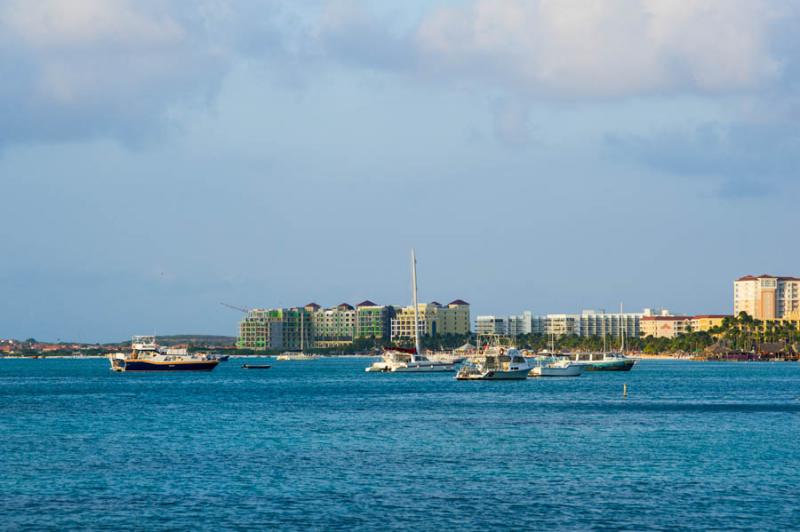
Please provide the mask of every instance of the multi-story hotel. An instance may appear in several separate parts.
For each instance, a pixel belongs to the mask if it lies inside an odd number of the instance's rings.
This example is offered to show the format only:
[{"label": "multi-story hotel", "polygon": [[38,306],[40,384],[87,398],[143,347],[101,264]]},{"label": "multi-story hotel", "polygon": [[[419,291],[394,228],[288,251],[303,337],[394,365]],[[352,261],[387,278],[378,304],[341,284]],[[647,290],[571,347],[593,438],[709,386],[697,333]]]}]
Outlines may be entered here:
[{"label": "multi-story hotel", "polygon": [[315,347],[335,347],[352,343],[355,336],[356,322],[356,311],[354,307],[346,303],[342,303],[333,308],[323,309],[314,303],[305,306],[311,313]]},{"label": "multi-story hotel", "polygon": [[698,315],[691,318],[691,330],[695,332],[707,332],[716,327],[720,327],[726,317],[731,317],[728,315]]},{"label": "multi-story hotel", "polygon": [[689,332],[691,325],[692,317],[682,316],[670,316],[656,315],[654,316],[643,316],[641,319],[641,333],[643,337],[666,338],[673,338],[681,334]]},{"label": "multi-story hotel", "polygon": [[604,311],[585,310],[580,314],[549,314],[541,316],[533,316],[530,311],[525,311],[522,315],[505,317],[491,316],[477,316],[475,324],[476,333],[515,336],[522,334],[539,334],[561,336],[569,335],[582,336],[602,336],[619,337],[624,333],[626,337],[639,337],[641,333],[641,318],[658,314],[668,316],[670,311],[664,310],[655,311],[651,309],[645,309],[640,313],[608,313]]},{"label": "multi-story hotel", "polygon": [[765,274],[757,276],[747,275],[734,281],[734,315],[738,316],[740,312],[745,312],[755,319],[764,320],[781,319],[797,316],[800,311],[800,278],[775,276]]},{"label": "multi-story hotel", "polygon": [[301,333],[304,344],[310,342],[313,338],[313,330],[311,314],[306,308],[294,308],[286,309],[281,308],[277,309],[251,309],[240,323],[239,336],[236,343],[238,348],[243,349],[263,350],[272,349],[299,349],[301,345]]},{"label": "multi-story hotel", "polygon": [[[470,334],[470,307],[467,302],[458,299],[444,306],[436,302],[418,304],[417,312],[420,334],[424,336],[431,336],[453,334]],[[395,310],[395,315],[391,320],[391,339],[413,338],[415,333],[414,318],[414,306],[406,306]]]},{"label": "multi-story hotel", "polygon": [[384,339],[390,337],[390,325],[391,319],[394,315],[394,307],[387,305],[379,305],[367,300],[356,305],[355,338],[365,338]]}]

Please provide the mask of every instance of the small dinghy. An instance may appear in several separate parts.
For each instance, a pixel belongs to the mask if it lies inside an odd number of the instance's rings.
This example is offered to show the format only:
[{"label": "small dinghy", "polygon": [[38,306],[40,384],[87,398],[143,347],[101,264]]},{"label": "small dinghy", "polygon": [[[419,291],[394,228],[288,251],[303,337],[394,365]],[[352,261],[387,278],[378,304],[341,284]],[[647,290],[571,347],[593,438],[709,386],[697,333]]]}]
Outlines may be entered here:
[{"label": "small dinghy", "polygon": [[271,365],[261,364],[262,365],[256,364],[243,364],[241,367],[244,369],[269,369],[272,367]]}]

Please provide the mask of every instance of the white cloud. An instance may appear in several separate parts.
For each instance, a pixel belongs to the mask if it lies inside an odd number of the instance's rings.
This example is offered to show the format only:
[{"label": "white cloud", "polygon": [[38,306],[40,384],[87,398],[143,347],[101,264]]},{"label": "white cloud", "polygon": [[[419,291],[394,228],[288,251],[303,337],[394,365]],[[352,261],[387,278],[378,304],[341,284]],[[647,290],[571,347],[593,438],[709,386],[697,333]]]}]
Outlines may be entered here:
[{"label": "white cloud", "polygon": [[217,89],[232,60],[232,51],[209,37],[202,3],[195,4],[194,10],[186,10],[183,2],[173,1],[162,2],[118,0],[0,0],[0,111],[0,143],[32,141],[56,141],[105,136],[127,139],[142,138],[163,122],[172,106],[204,100]]},{"label": "white cloud", "polygon": [[780,63],[772,54],[768,41],[770,24],[784,15],[770,2],[759,0],[613,0],[590,2],[579,0],[478,0],[466,6],[443,7],[435,10],[422,21],[416,35],[421,61],[430,70],[449,76],[462,76],[510,86],[517,89],[557,95],[611,97],[685,90],[705,92],[750,90],[769,84],[780,74]]}]

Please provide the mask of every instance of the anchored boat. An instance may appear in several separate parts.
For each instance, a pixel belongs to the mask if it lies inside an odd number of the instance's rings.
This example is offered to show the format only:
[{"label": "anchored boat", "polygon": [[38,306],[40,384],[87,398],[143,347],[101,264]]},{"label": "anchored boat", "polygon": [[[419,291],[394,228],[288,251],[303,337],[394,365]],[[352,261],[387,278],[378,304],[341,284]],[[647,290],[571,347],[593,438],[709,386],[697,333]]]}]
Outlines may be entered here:
[{"label": "anchored boat", "polygon": [[167,349],[162,351],[157,344],[154,336],[133,336],[130,353],[113,353],[108,356],[112,370],[119,372],[132,371],[136,372],[169,371],[211,371],[219,364],[219,360],[210,357],[204,354],[189,354],[186,349]]},{"label": "anchored boat", "polygon": [[515,348],[492,347],[486,350],[477,360],[463,365],[456,375],[456,380],[526,380],[529,373],[533,368],[524,357],[520,351]]},{"label": "anchored boat", "polygon": [[630,371],[636,363],[636,360],[628,357],[621,353],[577,353],[569,356],[573,364],[581,366],[587,371]]},{"label": "anchored boat", "polygon": [[431,360],[422,353],[419,325],[417,290],[416,263],[415,249],[411,250],[412,286],[412,299],[414,310],[414,319],[415,345],[414,349],[391,348],[385,350],[381,359],[365,369],[366,372],[419,373],[446,372],[453,372],[461,361],[456,359],[442,360]]},{"label": "anchored boat", "polygon": [[560,357],[537,357],[536,364],[531,370],[529,374],[532,377],[573,377],[580,376],[585,367],[571,362],[568,358]]}]

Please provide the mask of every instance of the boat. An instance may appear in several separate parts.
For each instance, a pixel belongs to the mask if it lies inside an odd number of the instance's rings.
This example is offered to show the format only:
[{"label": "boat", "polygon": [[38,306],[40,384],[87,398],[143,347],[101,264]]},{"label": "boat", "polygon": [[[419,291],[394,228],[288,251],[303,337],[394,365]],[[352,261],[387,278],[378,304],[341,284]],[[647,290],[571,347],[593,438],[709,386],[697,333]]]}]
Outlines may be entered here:
[{"label": "boat", "polygon": [[305,336],[304,319],[304,315],[301,311],[300,318],[301,316],[300,327],[300,351],[286,351],[275,357],[277,361],[297,361],[316,360],[320,358],[320,355],[314,354],[309,354],[304,352],[305,344],[304,340]]},{"label": "boat", "polygon": [[162,350],[157,344],[154,336],[133,336],[130,353],[119,352],[108,355],[112,370],[118,372],[189,371],[211,371],[219,364],[219,360],[204,354],[190,354],[186,349],[174,348]]},{"label": "boat", "polygon": [[537,357],[536,361],[537,365],[529,372],[529,376],[534,377],[574,377],[579,376],[583,373],[584,366],[574,363],[567,358],[563,357]]},{"label": "boat", "polygon": [[364,370],[368,372],[405,373],[453,372],[463,359],[457,361],[447,360],[432,360],[425,356],[417,354],[416,349],[389,348],[385,350],[380,361],[375,362]]},{"label": "boat", "polygon": [[415,347],[411,349],[405,349],[397,347],[385,349],[380,360],[365,368],[365,372],[400,373],[420,373],[453,372],[460,363],[461,359],[452,358],[432,360],[422,353],[421,338],[419,328],[416,264],[415,250],[411,249],[412,290],[412,300],[414,311],[414,319]]},{"label": "boat", "polygon": [[241,367],[244,369],[249,369],[262,370],[269,369],[273,366],[270,365],[264,364],[243,364]]},{"label": "boat", "polygon": [[622,305],[620,305],[620,335],[621,339],[619,352],[605,352],[605,334],[604,337],[604,348],[602,353],[577,353],[570,356],[571,361],[575,364],[580,365],[587,371],[630,371],[636,363],[635,359],[625,356],[625,330],[622,324],[623,310]]},{"label": "boat", "polygon": [[487,348],[484,353],[463,365],[456,375],[456,380],[524,380],[528,378],[529,373],[533,368],[518,349],[514,348],[495,347]]},{"label": "boat", "polygon": [[635,359],[627,357],[623,353],[612,352],[608,353],[577,353],[569,355],[571,362],[576,365],[582,366],[585,371],[630,371],[636,363]]}]

